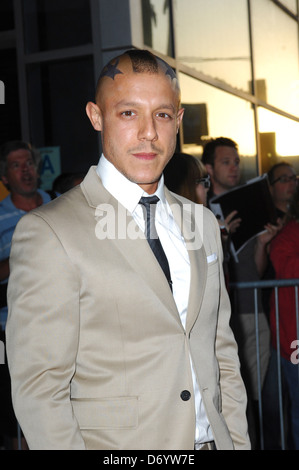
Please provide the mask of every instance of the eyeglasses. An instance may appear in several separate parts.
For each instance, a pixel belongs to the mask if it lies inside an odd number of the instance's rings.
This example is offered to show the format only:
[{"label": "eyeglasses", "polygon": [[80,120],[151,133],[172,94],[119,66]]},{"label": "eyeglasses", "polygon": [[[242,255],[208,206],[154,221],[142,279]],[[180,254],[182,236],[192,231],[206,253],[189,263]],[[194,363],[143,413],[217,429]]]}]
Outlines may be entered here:
[{"label": "eyeglasses", "polygon": [[296,175],[291,176],[283,175],[282,175],[271,183],[271,185],[273,185],[277,182],[279,181],[280,183],[285,184],[290,183],[288,182],[293,182],[297,183],[298,180]]},{"label": "eyeglasses", "polygon": [[195,183],[196,185],[200,184],[204,186],[204,188],[209,189],[211,185],[210,177],[208,174],[208,176],[203,178],[197,179],[196,178]]}]

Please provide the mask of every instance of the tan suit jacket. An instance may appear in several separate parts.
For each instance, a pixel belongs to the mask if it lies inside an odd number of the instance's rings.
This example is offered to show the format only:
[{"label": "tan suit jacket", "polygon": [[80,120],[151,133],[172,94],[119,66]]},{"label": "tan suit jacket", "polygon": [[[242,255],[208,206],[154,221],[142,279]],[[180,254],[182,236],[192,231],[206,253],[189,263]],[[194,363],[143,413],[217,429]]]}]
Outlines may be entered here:
[{"label": "tan suit jacket", "polygon": [[[245,414],[246,394],[240,375],[236,344],[229,326],[230,307],[222,272],[222,250],[217,221],[209,210],[203,209],[203,244],[189,251],[191,270],[191,285],[186,327],[184,331],[169,285],[147,242],[130,215],[126,222],[139,236],[134,240],[129,238],[99,239],[96,212],[99,204],[108,204],[118,214],[118,202],[105,190],[93,166],[81,185],[22,218],[15,231],[11,254],[11,272],[8,291],[9,315],[7,327],[7,350],[12,381],[13,399],[16,415],[31,449],[194,449],[195,411],[189,353],[193,360],[203,401],[218,449],[249,449]],[[186,223],[192,219],[190,208],[197,207],[189,202],[187,211],[182,199],[166,190],[166,195],[179,225],[183,221],[183,231],[190,231]],[[191,398],[185,401],[180,397],[183,390],[191,391]]]}]

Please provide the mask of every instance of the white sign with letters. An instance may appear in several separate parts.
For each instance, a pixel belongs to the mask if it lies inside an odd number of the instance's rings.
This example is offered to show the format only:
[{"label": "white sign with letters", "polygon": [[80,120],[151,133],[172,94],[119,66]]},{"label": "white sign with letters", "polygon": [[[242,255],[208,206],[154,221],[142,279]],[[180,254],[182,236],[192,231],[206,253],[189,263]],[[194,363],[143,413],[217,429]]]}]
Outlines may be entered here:
[{"label": "white sign with letters", "polygon": [[44,190],[48,190],[52,189],[52,185],[55,178],[61,174],[60,147],[52,147],[40,148],[39,151],[41,155],[42,161],[40,176],[41,182],[40,188]]}]

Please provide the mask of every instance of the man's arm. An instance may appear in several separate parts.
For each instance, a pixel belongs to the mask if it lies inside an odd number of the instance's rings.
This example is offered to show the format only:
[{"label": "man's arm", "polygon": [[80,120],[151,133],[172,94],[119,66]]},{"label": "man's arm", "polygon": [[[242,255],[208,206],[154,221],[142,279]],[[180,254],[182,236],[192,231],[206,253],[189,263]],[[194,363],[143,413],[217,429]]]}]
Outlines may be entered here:
[{"label": "man's arm", "polygon": [[79,335],[79,285],[76,271],[55,233],[41,217],[31,213],[23,217],[17,226],[13,239],[10,260],[10,274],[8,290],[9,313],[6,332],[8,361],[11,375],[13,400],[16,415],[29,446],[32,449],[84,449],[84,443],[76,420],[73,415],[70,399],[70,383],[75,370],[75,365]]}]

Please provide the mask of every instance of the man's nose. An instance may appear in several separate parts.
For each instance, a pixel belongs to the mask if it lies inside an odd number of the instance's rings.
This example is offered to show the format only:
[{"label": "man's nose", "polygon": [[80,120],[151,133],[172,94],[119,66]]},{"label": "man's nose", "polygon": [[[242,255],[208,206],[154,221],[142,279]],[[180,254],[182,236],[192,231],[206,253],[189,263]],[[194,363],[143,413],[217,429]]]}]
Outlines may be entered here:
[{"label": "man's nose", "polygon": [[141,140],[145,140],[152,141],[157,140],[158,136],[157,132],[156,125],[154,118],[152,116],[150,117],[141,117],[140,122],[138,134],[138,139]]},{"label": "man's nose", "polygon": [[30,171],[31,165],[26,162],[24,162],[23,164],[22,162],[21,169],[23,173],[28,173],[26,172]]},{"label": "man's nose", "polygon": [[239,165],[235,163],[232,163],[230,166],[232,172],[234,173],[238,173],[239,171]]}]

